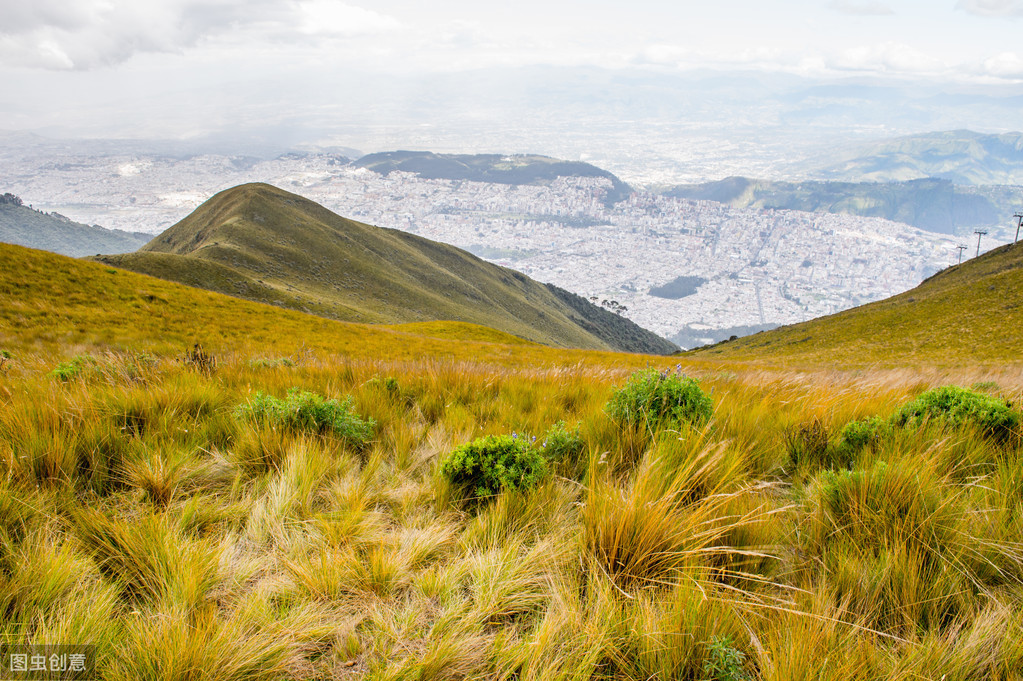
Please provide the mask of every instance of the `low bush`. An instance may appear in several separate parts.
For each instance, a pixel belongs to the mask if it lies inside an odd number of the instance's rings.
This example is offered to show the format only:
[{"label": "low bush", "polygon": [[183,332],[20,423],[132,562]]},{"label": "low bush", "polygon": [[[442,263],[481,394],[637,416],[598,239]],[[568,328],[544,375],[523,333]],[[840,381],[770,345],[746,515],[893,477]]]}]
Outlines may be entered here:
[{"label": "low bush", "polygon": [[876,441],[880,436],[885,426],[885,422],[877,416],[865,419],[849,422],[840,430],[840,441],[842,445],[850,449],[857,451]]},{"label": "low bush", "polygon": [[540,446],[541,451],[549,461],[571,463],[577,460],[583,452],[585,445],[577,425],[573,430],[568,430],[564,421],[559,421],[548,429]]},{"label": "low bush", "polygon": [[549,475],[547,460],[541,451],[528,441],[513,434],[480,438],[456,448],[446,458],[441,467],[441,474],[463,493],[472,502],[481,502],[505,490],[528,490],[536,486]]},{"label": "low bush", "polygon": [[713,637],[707,646],[707,655],[703,667],[704,677],[710,681],[745,681],[749,679],[744,670],[745,654],[735,647],[730,637]]},{"label": "low bush", "polygon": [[249,360],[248,364],[251,369],[271,369],[283,367],[288,368],[296,366],[295,361],[288,357],[272,358],[267,358],[257,358]]},{"label": "low bush", "polygon": [[83,376],[85,372],[96,364],[96,360],[91,355],[79,355],[68,361],[60,364],[50,372],[50,376],[64,382],[69,382]]},{"label": "low bush", "polygon": [[354,412],[352,397],[347,396],[340,400],[326,398],[311,392],[292,387],[284,400],[259,391],[251,400],[238,406],[235,412],[237,418],[266,425],[300,431],[306,431],[337,436],[356,444],[366,444],[372,436],[376,425],[372,418],[364,419]]},{"label": "low bush", "polygon": [[901,427],[917,425],[927,420],[938,420],[950,426],[972,425],[982,430],[985,434],[1000,438],[1008,437],[1019,424],[1019,414],[1011,409],[1010,405],[1002,399],[955,386],[946,386],[924,392],[898,410],[891,418],[891,424]]},{"label": "low bush", "polygon": [[708,421],[712,415],[713,405],[709,396],[701,389],[697,380],[681,373],[677,367],[675,372],[646,369],[633,374],[626,385],[614,392],[605,409],[609,416],[618,423],[643,425],[651,429],[674,424],[687,423],[698,426]]},{"label": "low bush", "polygon": [[824,466],[832,463],[832,450],[829,433],[819,418],[815,417],[811,419],[787,428],[785,432],[785,444],[791,460],[795,466],[811,465],[816,466]]}]

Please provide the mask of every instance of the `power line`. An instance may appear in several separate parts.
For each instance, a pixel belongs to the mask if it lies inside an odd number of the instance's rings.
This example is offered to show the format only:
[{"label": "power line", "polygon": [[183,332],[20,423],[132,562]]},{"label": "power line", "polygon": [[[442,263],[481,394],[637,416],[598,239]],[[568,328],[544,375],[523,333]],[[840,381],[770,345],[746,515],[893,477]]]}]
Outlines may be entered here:
[{"label": "power line", "polygon": [[981,237],[989,233],[983,230],[978,230],[973,233],[978,234],[978,240],[977,251],[976,255],[979,257],[981,241]]}]

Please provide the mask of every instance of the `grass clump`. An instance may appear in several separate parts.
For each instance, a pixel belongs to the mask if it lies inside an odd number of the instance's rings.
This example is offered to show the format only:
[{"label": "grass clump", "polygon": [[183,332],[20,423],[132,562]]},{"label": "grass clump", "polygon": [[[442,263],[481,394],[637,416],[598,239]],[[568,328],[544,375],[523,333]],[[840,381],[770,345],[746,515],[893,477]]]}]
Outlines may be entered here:
[{"label": "grass clump", "polygon": [[291,368],[296,366],[295,361],[288,357],[282,357],[274,358],[262,357],[249,360],[248,364],[251,369],[272,369],[284,367],[285,368]]},{"label": "grass clump", "polygon": [[709,396],[701,389],[697,380],[684,375],[677,366],[676,371],[649,369],[639,371],[633,374],[626,385],[615,391],[606,406],[606,412],[614,421],[655,429],[659,427],[687,423],[698,426],[708,421],[712,415],[713,405]]},{"label": "grass clump", "polygon": [[331,434],[359,445],[368,444],[377,423],[371,418],[364,419],[355,413],[351,396],[346,396],[342,399],[328,399],[315,393],[291,387],[284,400],[260,391],[249,401],[238,406],[235,412],[236,417],[263,425],[294,431],[306,431],[321,434]]},{"label": "grass clump", "polygon": [[96,362],[92,356],[88,355],[79,355],[66,362],[60,363],[50,372],[50,376],[62,382],[70,382],[82,376],[89,368],[94,366]]},{"label": "grass clump", "polygon": [[480,438],[456,448],[446,458],[441,467],[441,474],[473,502],[479,502],[495,496],[506,489],[524,491],[534,488],[548,476],[549,471],[546,458],[533,444],[513,434]]},{"label": "grass clump", "polygon": [[1000,438],[1008,437],[1019,424],[1019,414],[1011,409],[1010,405],[1002,399],[955,386],[944,386],[923,393],[897,411],[891,418],[892,424],[898,426],[910,426],[920,424],[927,420],[939,420],[950,426],[973,425],[989,435]]}]

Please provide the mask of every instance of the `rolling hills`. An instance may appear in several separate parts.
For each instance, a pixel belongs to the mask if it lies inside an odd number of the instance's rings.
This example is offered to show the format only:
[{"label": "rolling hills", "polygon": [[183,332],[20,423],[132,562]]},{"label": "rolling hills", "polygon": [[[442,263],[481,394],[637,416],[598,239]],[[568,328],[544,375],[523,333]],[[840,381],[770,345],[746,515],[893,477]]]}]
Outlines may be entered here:
[{"label": "rolling hills", "polygon": [[100,257],[101,262],[193,286],[341,320],[368,323],[394,323],[450,320],[476,323],[530,340],[557,346],[667,354],[677,349],[673,344],[587,302],[581,304],[513,270],[490,264],[464,251],[400,231],[371,226],[342,218],[310,200],[264,184],[249,184],[221,192],[134,254]]},{"label": "rolling hills", "polygon": [[911,290],[887,299],[850,309],[836,314],[691,351],[690,356],[754,360],[799,364],[910,366],[930,365],[999,364],[1015,363],[1023,359],[1023,339],[1018,332],[1023,319],[1023,243],[1005,245],[961,264],[942,270]]},{"label": "rolling hills", "polygon": [[41,249],[74,257],[104,253],[108,254],[134,251],[147,243],[153,235],[106,229],[95,225],[88,225],[75,222],[57,213],[45,213],[24,205],[18,197],[10,194],[0,195],[0,242]]}]

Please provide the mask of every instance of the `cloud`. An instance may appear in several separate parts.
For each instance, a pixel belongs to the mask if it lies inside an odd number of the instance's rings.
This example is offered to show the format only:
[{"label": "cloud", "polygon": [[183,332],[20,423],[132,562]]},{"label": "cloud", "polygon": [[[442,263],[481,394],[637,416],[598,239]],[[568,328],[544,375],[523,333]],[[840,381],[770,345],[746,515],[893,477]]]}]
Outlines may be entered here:
[{"label": "cloud", "polygon": [[376,34],[394,29],[400,25],[393,17],[337,0],[122,0],[0,0],[0,63],[50,69],[71,69],[84,70],[121,63],[139,52],[180,52],[212,38],[242,36],[257,45],[261,39],[303,44],[311,38],[334,39]]},{"label": "cloud", "polygon": [[917,74],[942,71],[947,67],[941,61],[905,44],[887,42],[879,44],[860,46],[846,50],[829,60],[829,66],[839,71],[854,71],[908,73]]},{"label": "cloud", "polygon": [[955,7],[971,14],[982,16],[1023,16],[1023,0],[960,0]]},{"label": "cloud", "polygon": [[1003,52],[985,60],[982,65],[982,72],[986,75],[1004,79],[1023,79],[1023,58],[1012,52]]},{"label": "cloud", "polygon": [[888,3],[875,0],[832,0],[829,4],[829,8],[840,13],[852,15],[871,16],[878,16],[893,15],[897,13]]}]

